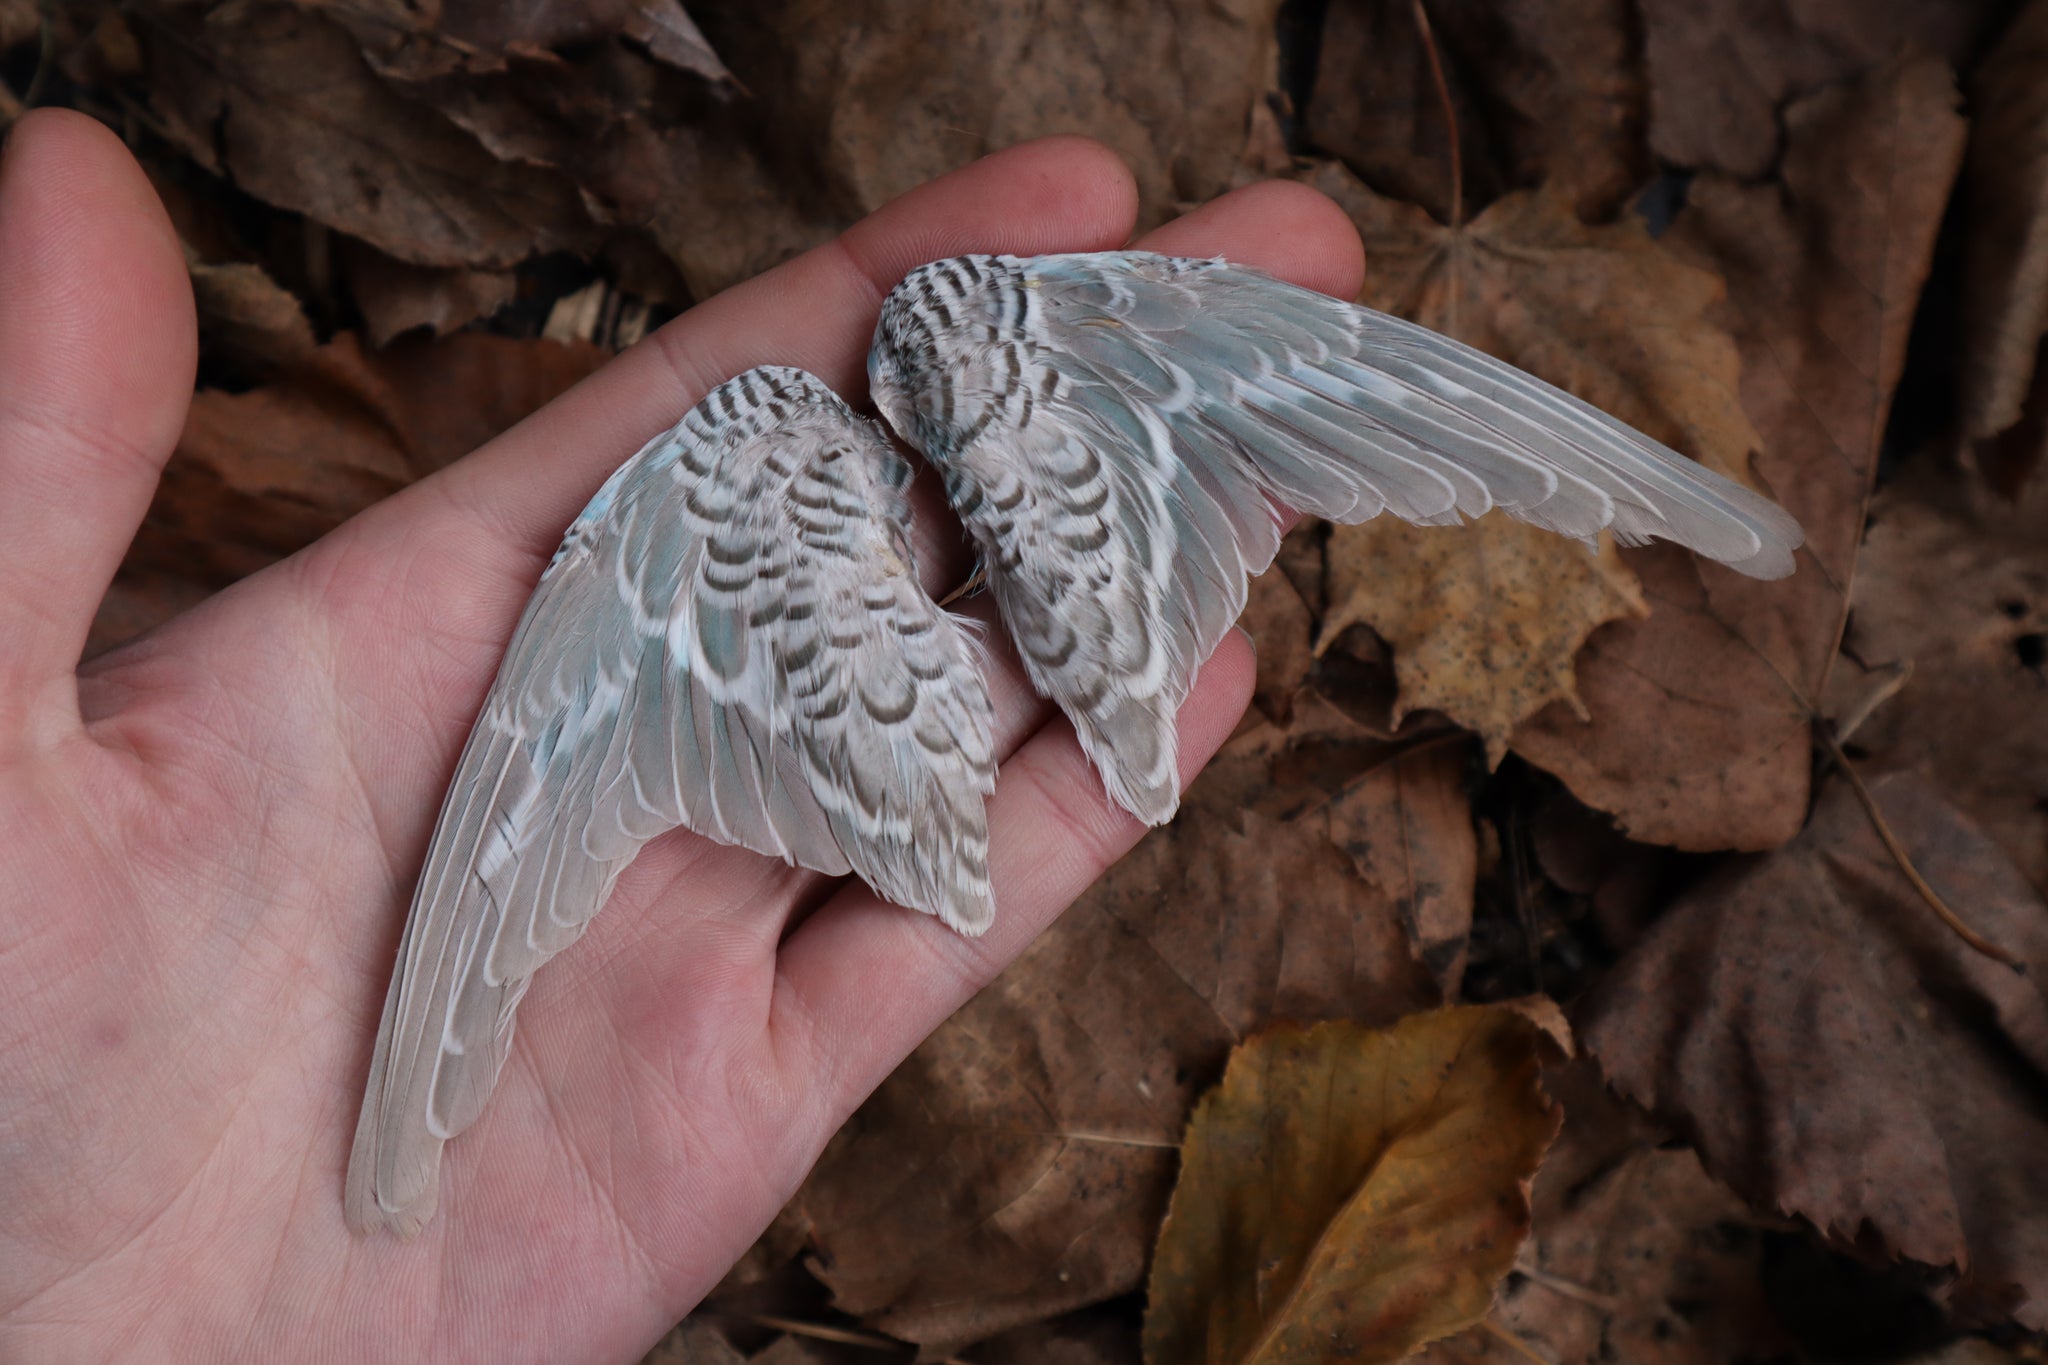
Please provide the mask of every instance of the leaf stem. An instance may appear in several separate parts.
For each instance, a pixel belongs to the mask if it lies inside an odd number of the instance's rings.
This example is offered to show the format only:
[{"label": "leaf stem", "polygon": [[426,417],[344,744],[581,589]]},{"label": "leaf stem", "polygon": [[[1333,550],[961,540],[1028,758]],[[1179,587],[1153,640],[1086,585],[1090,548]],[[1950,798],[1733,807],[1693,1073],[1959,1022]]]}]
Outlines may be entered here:
[{"label": "leaf stem", "polygon": [[1450,220],[1448,226],[1455,230],[1462,225],[1462,168],[1460,130],[1433,31],[1422,0],[1412,0],[1412,7],[1444,118],[1449,142],[1450,201]]},{"label": "leaf stem", "polygon": [[1818,727],[1833,758],[1847,779],[1879,838],[1890,854],[1899,870],[1923,901],[1948,928],[1970,948],[2023,974],[2027,968],[2020,959],[1975,931],[1960,918],[1921,874],[1885,818],[1874,797],[1830,728],[1824,725]]}]

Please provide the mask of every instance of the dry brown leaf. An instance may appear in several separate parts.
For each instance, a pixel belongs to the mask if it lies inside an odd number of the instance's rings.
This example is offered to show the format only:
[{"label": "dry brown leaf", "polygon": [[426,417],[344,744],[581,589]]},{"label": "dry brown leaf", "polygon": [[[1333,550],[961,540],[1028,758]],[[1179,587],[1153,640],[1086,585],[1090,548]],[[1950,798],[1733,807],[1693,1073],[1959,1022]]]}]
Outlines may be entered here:
[{"label": "dry brown leaf", "polygon": [[922,0],[759,0],[706,19],[716,45],[750,89],[778,92],[775,136],[785,150],[828,177],[850,212],[865,212],[946,170],[1019,140],[1059,132],[1086,133],[1120,152],[1138,180],[1141,230],[1230,186],[1250,107],[1270,82],[1277,0],[1048,0],[1024,6],[933,5]]},{"label": "dry brown leaf", "polygon": [[[1539,1176],[1536,1226],[1491,1318],[1554,1365],[1594,1365],[1617,1360],[1634,1365],[1711,1365],[1781,1357],[1790,1345],[1764,1301],[1756,1220],[1741,1200],[1706,1174],[1691,1151],[1639,1148],[1613,1167],[1574,1187],[1553,1217],[1545,1219],[1540,1187],[1549,1182],[1549,1166]],[[1493,1333],[1477,1328],[1436,1344],[1418,1357],[1418,1365],[1523,1365],[1528,1359]]]},{"label": "dry brown leaf", "polygon": [[2035,0],[2024,9],[1971,79],[1971,142],[1960,185],[1967,227],[1960,336],[1963,348],[1958,375],[1962,436],[1993,486],[2012,497],[2048,450],[2048,367],[2039,363],[2048,334],[2048,78],[2048,0]]},{"label": "dry brown leaf", "polygon": [[[1605,218],[1639,182],[1647,168],[1641,142],[1644,95],[1640,67],[1632,51],[1629,6],[1618,0],[1429,0],[1425,6],[1457,121],[1463,176],[1462,211],[1467,220],[1508,190],[1557,183],[1582,217]],[[1324,21],[1314,85],[1305,114],[1306,133],[1318,150],[1336,156],[1381,193],[1424,206],[1440,222],[1451,223],[1449,136],[1441,97],[1411,4],[1363,0],[1336,0]]]},{"label": "dry brown leaf", "polygon": [[495,313],[513,300],[518,286],[514,272],[416,266],[394,258],[365,245],[348,243],[345,255],[349,293],[363,317],[363,329],[372,347],[381,348],[407,332],[423,328],[440,337]]},{"label": "dry brown leaf", "polygon": [[259,264],[244,262],[215,263],[199,260],[188,245],[187,256],[202,344],[221,354],[230,355],[253,373],[264,373],[305,363],[319,344],[298,298],[274,281]]},{"label": "dry brown leaf", "polygon": [[1141,1348],[1136,1324],[1098,1309],[1021,1327],[974,1347],[972,1365],[1139,1365]]},{"label": "dry brown leaf", "polygon": [[1381,892],[1398,916],[1415,960],[1429,971],[1445,1001],[1459,998],[1472,924],[1478,856],[1477,838],[1466,787],[1467,749],[1463,743],[1419,742],[1356,778],[1331,800],[1328,810],[1328,837],[1350,857],[1361,878]]},{"label": "dry brown leaf", "polygon": [[1845,782],[1830,782],[1806,831],[1784,848],[1689,892],[1605,981],[1582,1018],[1584,1039],[1617,1087],[1687,1134],[1711,1169],[1758,1205],[1800,1214],[1846,1248],[1875,1248],[1959,1272],[1953,1299],[1966,1317],[2016,1316],[2032,1328],[2048,1326],[2048,1184],[2040,1176],[2048,1135],[2048,907],[1983,832],[1919,777],[1898,773],[1869,784],[1881,811],[1920,874],[1976,929],[2028,964],[2024,977],[1964,946],[1910,887]]},{"label": "dry brown leaf", "polygon": [[1749,185],[1706,174],[1693,181],[1690,204],[1663,241],[1729,281],[1725,316],[1742,350],[1741,403],[1764,436],[1754,467],[1762,485],[1802,522],[1808,538],[1793,579],[1760,584],[1667,548],[1629,552],[1653,609],[1647,621],[1615,623],[1594,635],[1577,663],[1578,691],[1594,718],[1590,726],[1556,706],[1516,733],[1515,750],[1563,779],[1581,801],[1615,815],[1634,839],[1692,850],[1772,848],[1798,831],[1808,806],[1809,722],[1834,653],[1863,527],[1863,503],[1963,136],[1951,78],[1939,60],[1898,60],[1857,83],[1821,92],[1786,111],[1790,141],[1781,184]]},{"label": "dry brown leaf", "polygon": [[1439,1000],[1429,975],[1416,964],[1392,904],[1332,843],[1327,803],[1357,777],[1380,767],[1393,747],[1318,703],[1300,706],[1290,729],[1252,722],[1190,789],[1178,820],[1150,835],[1011,967],[913,1054],[835,1139],[797,1200],[820,1249],[813,1267],[842,1310],[936,1352],[1137,1288],[1172,1179],[1175,1150],[1189,1105],[1242,1037],[1269,1019],[1344,1016],[1381,1024]]},{"label": "dry brown leaf", "polygon": [[1856,607],[1841,673],[1847,683],[1857,671],[1851,658],[1877,669],[1908,664],[1911,676],[1850,738],[1884,768],[1925,766],[2016,863],[2039,891],[2048,896],[2048,676],[2042,665],[2048,641],[2048,507],[2038,495],[2031,507],[1971,511],[1942,505],[1919,493],[1926,480],[1914,479],[1889,487],[1875,502],[1855,592]]},{"label": "dry brown leaf", "polygon": [[37,37],[42,21],[37,0],[0,0],[0,51]]},{"label": "dry brown leaf", "polygon": [[1416,527],[1390,517],[1332,529],[1329,546],[1331,612],[1324,619],[1317,647],[1324,650],[1350,625],[1370,624],[1392,649],[1400,693],[1392,718],[1396,725],[1410,710],[1435,710],[1483,737],[1490,765],[1497,766],[1517,725],[1555,700],[1581,711],[1572,662],[1589,634],[1608,621],[1647,614],[1639,584],[1609,542],[1595,554],[1540,529],[1492,513],[1467,529]]},{"label": "dry brown leaf", "polygon": [[1701,0],[1641,0],[1642,47],[1650,79],[1650,148],[1664,161],[1754,180],[1773,171],[1785,142],[1778,121],[1781,109],[1824,86],[1860,77],[1909,46],[1939,55],[1954,66],[1970,57],[1993,32],[2009,7],[2004,0]]},{"label": "dry brown leaf", "polygon": [[463,333],[437,341],[418,338],[369,354],[351,333],[315,350],[288,379],[244,393],[202,392],[195,397],[180,443],[92,634],[95,653],[182,609],[207,592],[291,553],[381,498],[466,454],[601,365],[609,355],[595,347]]},{"label": "dry brown leaf", "polygon": [[148,89],[166,133],[196,161],[272,204],[300,211],[403,260],[425,265],[506,267],[540,251],[564,248],[592,249],[597,239],[572,182],[542,167],[501,162],[442,119],[389,91],[365,65],[350,34],[318,13],[259,3],[236,7],[211,23],[186,7],[157,6],[142,25],[154,76]]},{"label": "dry brown leaf", "polygon": [[1289,578],[1283,572],[1273,571],[1254,576],[1249,582],[1246,606],[1238,623],[1250,634],[1257,649],[1257,679],[1255,703],[1266,718],[1284,724],[1291,712],[1292,699],[1313,666],[1314,617]]},{"label": "dry brown leaf", "polygon": [[[1538,374],[1720,470],[1741,477],[1757,438],[1738,400],[1738,361],[1730,338],[1706,313],[1722,296],[1714,276],[1678,261],[1635,222],[1587,228],[1556,193],[1509,195],[1461,230],[1444,229],[1416,208],[1379,197],[1339,167],[1324,165],[1309,180],[1348,209],[1365,237],[1370,272],[1363,302],[1422,322]],[[1516,725],[1558,698],[1575,707],[1572,661],[1590,633],[1605,622],[1641,613],[1635,578],[1610,550],[1596,556],[1570,541],[1491,516],[1467,527],[1412,529],[1384,520],[1334,532],[1329,551],[1330,611],[1322,634],[1326,646],[1346,624],[1365,621],[1394,646],[1403,711],[1428,706],[1481,733],[1496,761]]]},{"label": "dry brown leaf", "polygon": [[1235,1050],[1220,1085],[1196,1106],[1183,1146],[1181,1172],[1159,1240],[1148,1289],[1146,1365],[1310,1365],[1323,1361],[1391,1362],[1484,1316],[1528,1229],[1530,1182],[1557,1129],[1559,1114],[1538,1083],[1547,1034],[1520,1012],[1496,1006],[1469,1006],[1413,1016],[1378,1031],[1346,1021],[1270,1029]]}]

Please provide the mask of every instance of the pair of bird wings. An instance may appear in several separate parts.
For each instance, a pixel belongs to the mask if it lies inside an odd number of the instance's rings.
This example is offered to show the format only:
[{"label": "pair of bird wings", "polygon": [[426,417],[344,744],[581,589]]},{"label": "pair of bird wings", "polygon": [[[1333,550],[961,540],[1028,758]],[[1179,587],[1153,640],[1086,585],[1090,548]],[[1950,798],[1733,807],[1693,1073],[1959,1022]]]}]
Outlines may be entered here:
[{"label": "pair of bird wings", "polygon": [[[882,896],[977,934],[993,920],[984,803],[995,782],[991,709],[972,630],[921,588],[909,548],[906,463],[884,433],[805,372],[765,367],[728,381],[621,467],[577,518],[531,599],[457,768],[418,884],[388,995],[347,1179],[344,1210],[353,1226],[415,1234],[435,1209],[440,1147],[477,1117],[505,1061],[517,1002],[538,966],[578,937],[640,846],[677,825],[829,875],[857,874]],[[1388,512],[1418,524],[1452,524],[1494,509],[1572,537],[1667,538],[1759,578],[1789,574],[1801,532],[1783,511],[1540,380],[1429,330],[1222,262],[1127,252],[1029,258],[969,255],[920,267],[885,299],[868,365],[881,414],[939,470],[1033,684],[1065,710],[1116,802],[1152,824],[1171,818],[1178,798],[1174,717],[1198,669],[1242,610],[1249,579],[1274,559],[1288,509],[1350,523]]]}]

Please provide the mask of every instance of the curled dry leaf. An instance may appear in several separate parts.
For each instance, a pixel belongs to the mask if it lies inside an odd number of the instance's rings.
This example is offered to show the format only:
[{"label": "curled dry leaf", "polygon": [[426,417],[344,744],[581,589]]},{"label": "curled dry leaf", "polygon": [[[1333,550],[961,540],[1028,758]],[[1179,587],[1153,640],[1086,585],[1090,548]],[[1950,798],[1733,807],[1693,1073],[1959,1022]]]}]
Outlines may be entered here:
[{"label": "curled dry leaf", "polygon": [[[1255,721],[1233,739],[1189,791],[1178,820],[1148,836],[990,986],[945,1024],[883,1085],[829,1147],[796,1203],[814,1228],[815,1272],[833,1291],[836,1306],[935,1353],[1138,1287],[1171,1184],[1175,1149],[1189,1107],[1240,1039],[1268,1019],[1344,1016],[1381,1024],[1439,1001],[1430,973],[1417,963],[1394,902],[1410,874],[1361,837],[1354,850],[1376,867],[1373,882],[1333,842],[1332,800],[1362,778],[1400,800],[1392,781],[1376,777],[1394,748],[1306,694],[1287,730]],[[1470,881],[1431,888],[1431,896],[1471,903]],[[1470,814],[1456,812],[1469,839]]]},{"label": "curled dry leaf", "polygon": [[[1325,164],[1309,180],[1349,210],[1365,238],[1371,272],[1362,302],[1421,322],[1537,373],[1724,473],[1742,477],[1757,437],[1738,401],[1738,358],[1729,336],[1706,316],[1723,292],[1714,276],[1678,261],[1634,222],[1588,228],[1557,192],[1510,194],[1461,230],[1444,229],[1420,210],[1375,195],[1343,169]],[[1497,762],[1516,726],[1557,699],[1576,710],[1572,658],[1600,624],[1643,612],[1639,585],[1611,550],[1597,556],[1574,542],[1495,516],[1463,528],[1406,528],[1387,518],[1333,531],[1328,551],[1330,598],[1323,644],[1352,622],[1367,622],[1395,648],[1401,711],[1431,707],[1481,734]]]},{"label": "curled dry leaf", "polygon": [[1583,1038],[1617,1087],[1689,1136],[1710,1168],[1759,1206],[1800,1214],[1845,1247],[1873,1248],[1956,1271],[1955,1301],[1966,1316],[2014,1317],[2034,1328],[2048,1326],[2048,1194],[2039,1155],[2048,1148],[2048,906],[1977,826],[1920,777],[1900,773],[1869,783],[1876,802],[1920,874],[1977,930],[2028,964],[2022,976],[1964,946],[1912,889],[1845,782],[1832,781],[1799,839],[1687,894],[1608,978],[1582,1017]]},{"label": "curled dry leaf", "polygon": [[1220,1085],[1197,1105],[1182,1147],[1182,1169],[1160,1237],[1149,1285],[1145,1341],[1146,1365],[1275,1365],[1329,1361],[1391,1362],[1484,1316],[1530,1225],[1529,1184],[1558,1126],[1559,1114],[1538,1083],[1547,1034],[1524,1013],[1500,1006],[1471,1006],[1418,1015],[1377,1031],[1346,1021],[1267,1030],[1235,1050]]},{"label": "curled dry leaf", "polygon": [[318,347],[314,331],[297,297],[273,280],[260,265],[248,262],[210,262],[199,259],[188,245],[186,254],[203,345],[228,355],[252,373],[264,374],[306,362]]},{"label": "curled dry leaf", "polygon": [[1938,59],[1903,58],[1860,80],[1801,101],[1786,112],[1789,143],[1781,183],[1751,185],[1711,174],[1694,179],[1690,202],[1662,243],[1728,280],[1726,318],[1741,349],[1741,404],[1763,435],[1754,470],[1763,486],[1802,522],[1807,538],[1795,576],[1764,585],[1664,548],[1628,552],[1653,610],[1647,620],[1616,623],[1595,634],[1577,662],[1578,690],[1593,718],[1590,726],[1556,706],[1516,732],[1515,751],[1555,774],[1586,804],[1615,815],[1632,838],[1691,850],[1772,848],[1797,833],[1807,810],[1811,714],[1822,692],[1847,609],[1870,478],[1963,137],[1952,78]]},{"label": "curled dry leaf", "polygon": [[1993,487],[2015,496],[2048,447],[2048,367],[2040,364],[2044,336],[2048,338],[2048,79],[2048,0],[2035,0],[2020,13],[1970,82],[1972,110],[1970,144],[1961,182],[1966,228],[1961,334],[1963,349],[1958,377],[1962,435]]}]

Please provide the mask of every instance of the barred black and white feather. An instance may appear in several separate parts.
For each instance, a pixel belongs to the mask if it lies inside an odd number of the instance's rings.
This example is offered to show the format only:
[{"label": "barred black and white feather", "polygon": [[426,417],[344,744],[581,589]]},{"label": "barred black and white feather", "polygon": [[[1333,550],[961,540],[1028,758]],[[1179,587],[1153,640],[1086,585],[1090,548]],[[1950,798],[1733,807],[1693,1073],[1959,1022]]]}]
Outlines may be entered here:
[{"label": "barred black and white feather", "polygon": [[918,268],[886,298],[869,360],[873,397],[885,417],[940,468],[950,498],[979,545],[990,585],[1036,688],[1063,707],[1117,802],[1152,824],[1170,819],[1178,804],[1175,714],[1200,666],[1244,607],[1247,580],[1275,557],[1285,508],[1350,523],[1388,512],[1414,523],[1448,526],[1493,509],[1578,539],[1608,530],[1625,543],[1667,538],[1758,578],[1789,574],[1801,530],[1782,510],[1533,376],[1424,328],[1223,262],[1125,252],[1041,257],[963,256]]},{"label": "barred black and white feather", "polygon": [[856,417],[822,382],[799,370],[764,367],[730,380],[618,470],[578,517],[535,591],[457,767],[412,904],[387,1000],[348,1174],[345,1212],[353,1225],[414,1234],[435,1209],[441,1144],[473,1122],[494,1086],[510,1044],[515,1009],[535,969],[582,934],[628,862],[649,839],[678,826],[827,874],[856,873],[880,894],[975,935],[992,921],[984,801],[994,782],[991,711],[976,641],[920,587],[907,542],[908,466],[877,427]]}]

